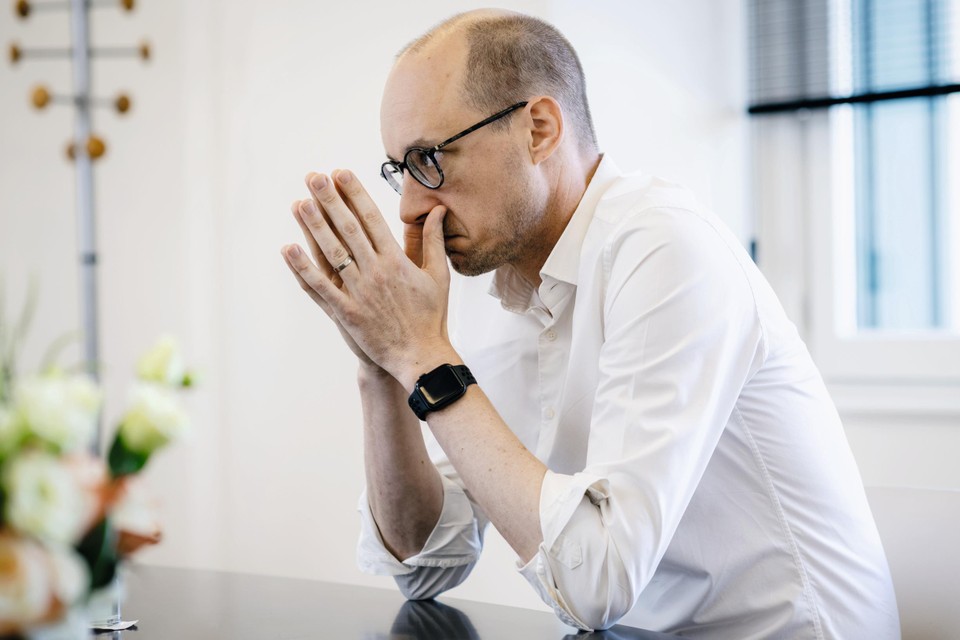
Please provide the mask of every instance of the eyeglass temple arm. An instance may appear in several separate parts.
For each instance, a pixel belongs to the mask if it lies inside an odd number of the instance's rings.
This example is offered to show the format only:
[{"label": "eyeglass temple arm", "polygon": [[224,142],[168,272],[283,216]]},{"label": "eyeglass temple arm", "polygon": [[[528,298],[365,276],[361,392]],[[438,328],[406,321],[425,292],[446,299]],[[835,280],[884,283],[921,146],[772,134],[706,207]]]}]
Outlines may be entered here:
[{"label": "eyeglass temple arm", "polygon": [[524,101],[515,104],[500,111],[481,121],[458,134],[434,146],[430,151],[435,152],[440,150],[444,147],[485,126],[515,110],[523,107],[527,105],[528,101]]}]

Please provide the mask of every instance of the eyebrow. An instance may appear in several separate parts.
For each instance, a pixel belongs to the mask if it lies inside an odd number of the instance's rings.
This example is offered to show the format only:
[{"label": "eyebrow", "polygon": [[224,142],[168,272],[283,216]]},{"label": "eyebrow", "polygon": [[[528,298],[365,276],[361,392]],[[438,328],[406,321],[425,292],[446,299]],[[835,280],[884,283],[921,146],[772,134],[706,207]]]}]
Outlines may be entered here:
[{"label": "eyebrow", "polygon": [[[418,138],[405,147],[403,155],[405,156],[410,149],[415,148],[429,149],[437,144],[423,138]],[[389,161],[394,162],[400,162],[392,157],[388,152],[386,156]]]}]

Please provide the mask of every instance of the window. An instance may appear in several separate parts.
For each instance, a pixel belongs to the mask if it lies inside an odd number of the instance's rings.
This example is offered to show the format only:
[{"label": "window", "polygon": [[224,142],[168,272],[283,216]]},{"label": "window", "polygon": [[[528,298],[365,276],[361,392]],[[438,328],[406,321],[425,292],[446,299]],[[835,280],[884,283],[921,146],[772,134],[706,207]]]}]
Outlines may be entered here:
[{"label": "window", "polygon": [[757,223],[758,261],[801,330],[834,393],[876,403],[876,408],[914,403],[938,410],[960,411],[960,185],[960,73],[960,0],[751,0],[751,75],[754,163],[754,201]]},{"label": "window", "polygon": [[[958,220],[948,177],[960,174],[960,167],[954,164],[949,143],[959,123],[951,109],[958,94],[903,98],[852,106],[852,113],[837,113],[833,124],[837,137],[834,144],[854,146],[852,166],[837,167],[853,186],[853,208],[855,212],[856,295],[856,330],[863,331],[917,332],[943,330],[957,334],[956,291],[956,270],[950,250],[952,231]],[[851,72],[849,78],[838,75],[837,84],[859,94],[947,84],[951,77],[948,4],[942,0],[851,0],[852,65],[840,68]]]}]

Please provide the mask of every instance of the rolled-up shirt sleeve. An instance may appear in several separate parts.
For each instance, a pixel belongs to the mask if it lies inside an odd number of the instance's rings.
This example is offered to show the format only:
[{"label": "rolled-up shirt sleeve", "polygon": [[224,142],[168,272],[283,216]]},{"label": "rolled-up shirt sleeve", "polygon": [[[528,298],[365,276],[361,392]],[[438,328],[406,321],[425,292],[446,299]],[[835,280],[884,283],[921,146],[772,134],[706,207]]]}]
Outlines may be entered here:
[{"label": "rolled-up shirt sleeve", "polygon": [[700,481],[727,422],[736,418],[735,407],[741,388],[762,363],[764,346],[760,320],[751,287],[739,258],[709,221],[688,210],[656,209],[630,218],[602,251],[603,274],[606,279],[598,385],[593,405],[586,468],[575,475],[547,472],[541,489],[540,512],[543,541],[537,554],[519,571],[563,621],[582,629],[607,629],[629,611],[653,576]]},{"label": "rolled-up shirt sleeve", "polygon": [[484,530],[487,520],[472,502],[457,480],[441,473],[443,488],[443,507],[436,525],[419,553],[403,561],[399,560],[385,547],[368,501],[366,490],[361,494],[358,507],[361,517],[361,528],[357,551],[357,562],[360,569],[367,573],[393,576],[404,596],[414,600],[431,598],[459,584],[467,577],[479,558],[482,547]]}]

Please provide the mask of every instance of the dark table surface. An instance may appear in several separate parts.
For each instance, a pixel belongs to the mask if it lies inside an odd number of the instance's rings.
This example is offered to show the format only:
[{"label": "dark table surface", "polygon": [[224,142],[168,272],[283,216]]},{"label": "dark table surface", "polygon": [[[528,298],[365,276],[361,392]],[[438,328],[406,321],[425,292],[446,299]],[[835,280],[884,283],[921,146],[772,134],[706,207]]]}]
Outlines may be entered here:
[{"label": "dark table surface", "polygon": [[125,573],[126,597],[121,616],[126,620],[140,619],[136,629],[98,635],[98,639],[137,640],[264,640],[349,639],[369,640],[418,639],[430,640],[507,639],[537,640],[606,639],[612,640],[657,639],[670,636],[617,625],[606,632],[584,633],[560,623],[551,613],[442,597],[436,601],[406,602],[396,589],[363,587],[315,581],[201,570],[138,566]]}]

